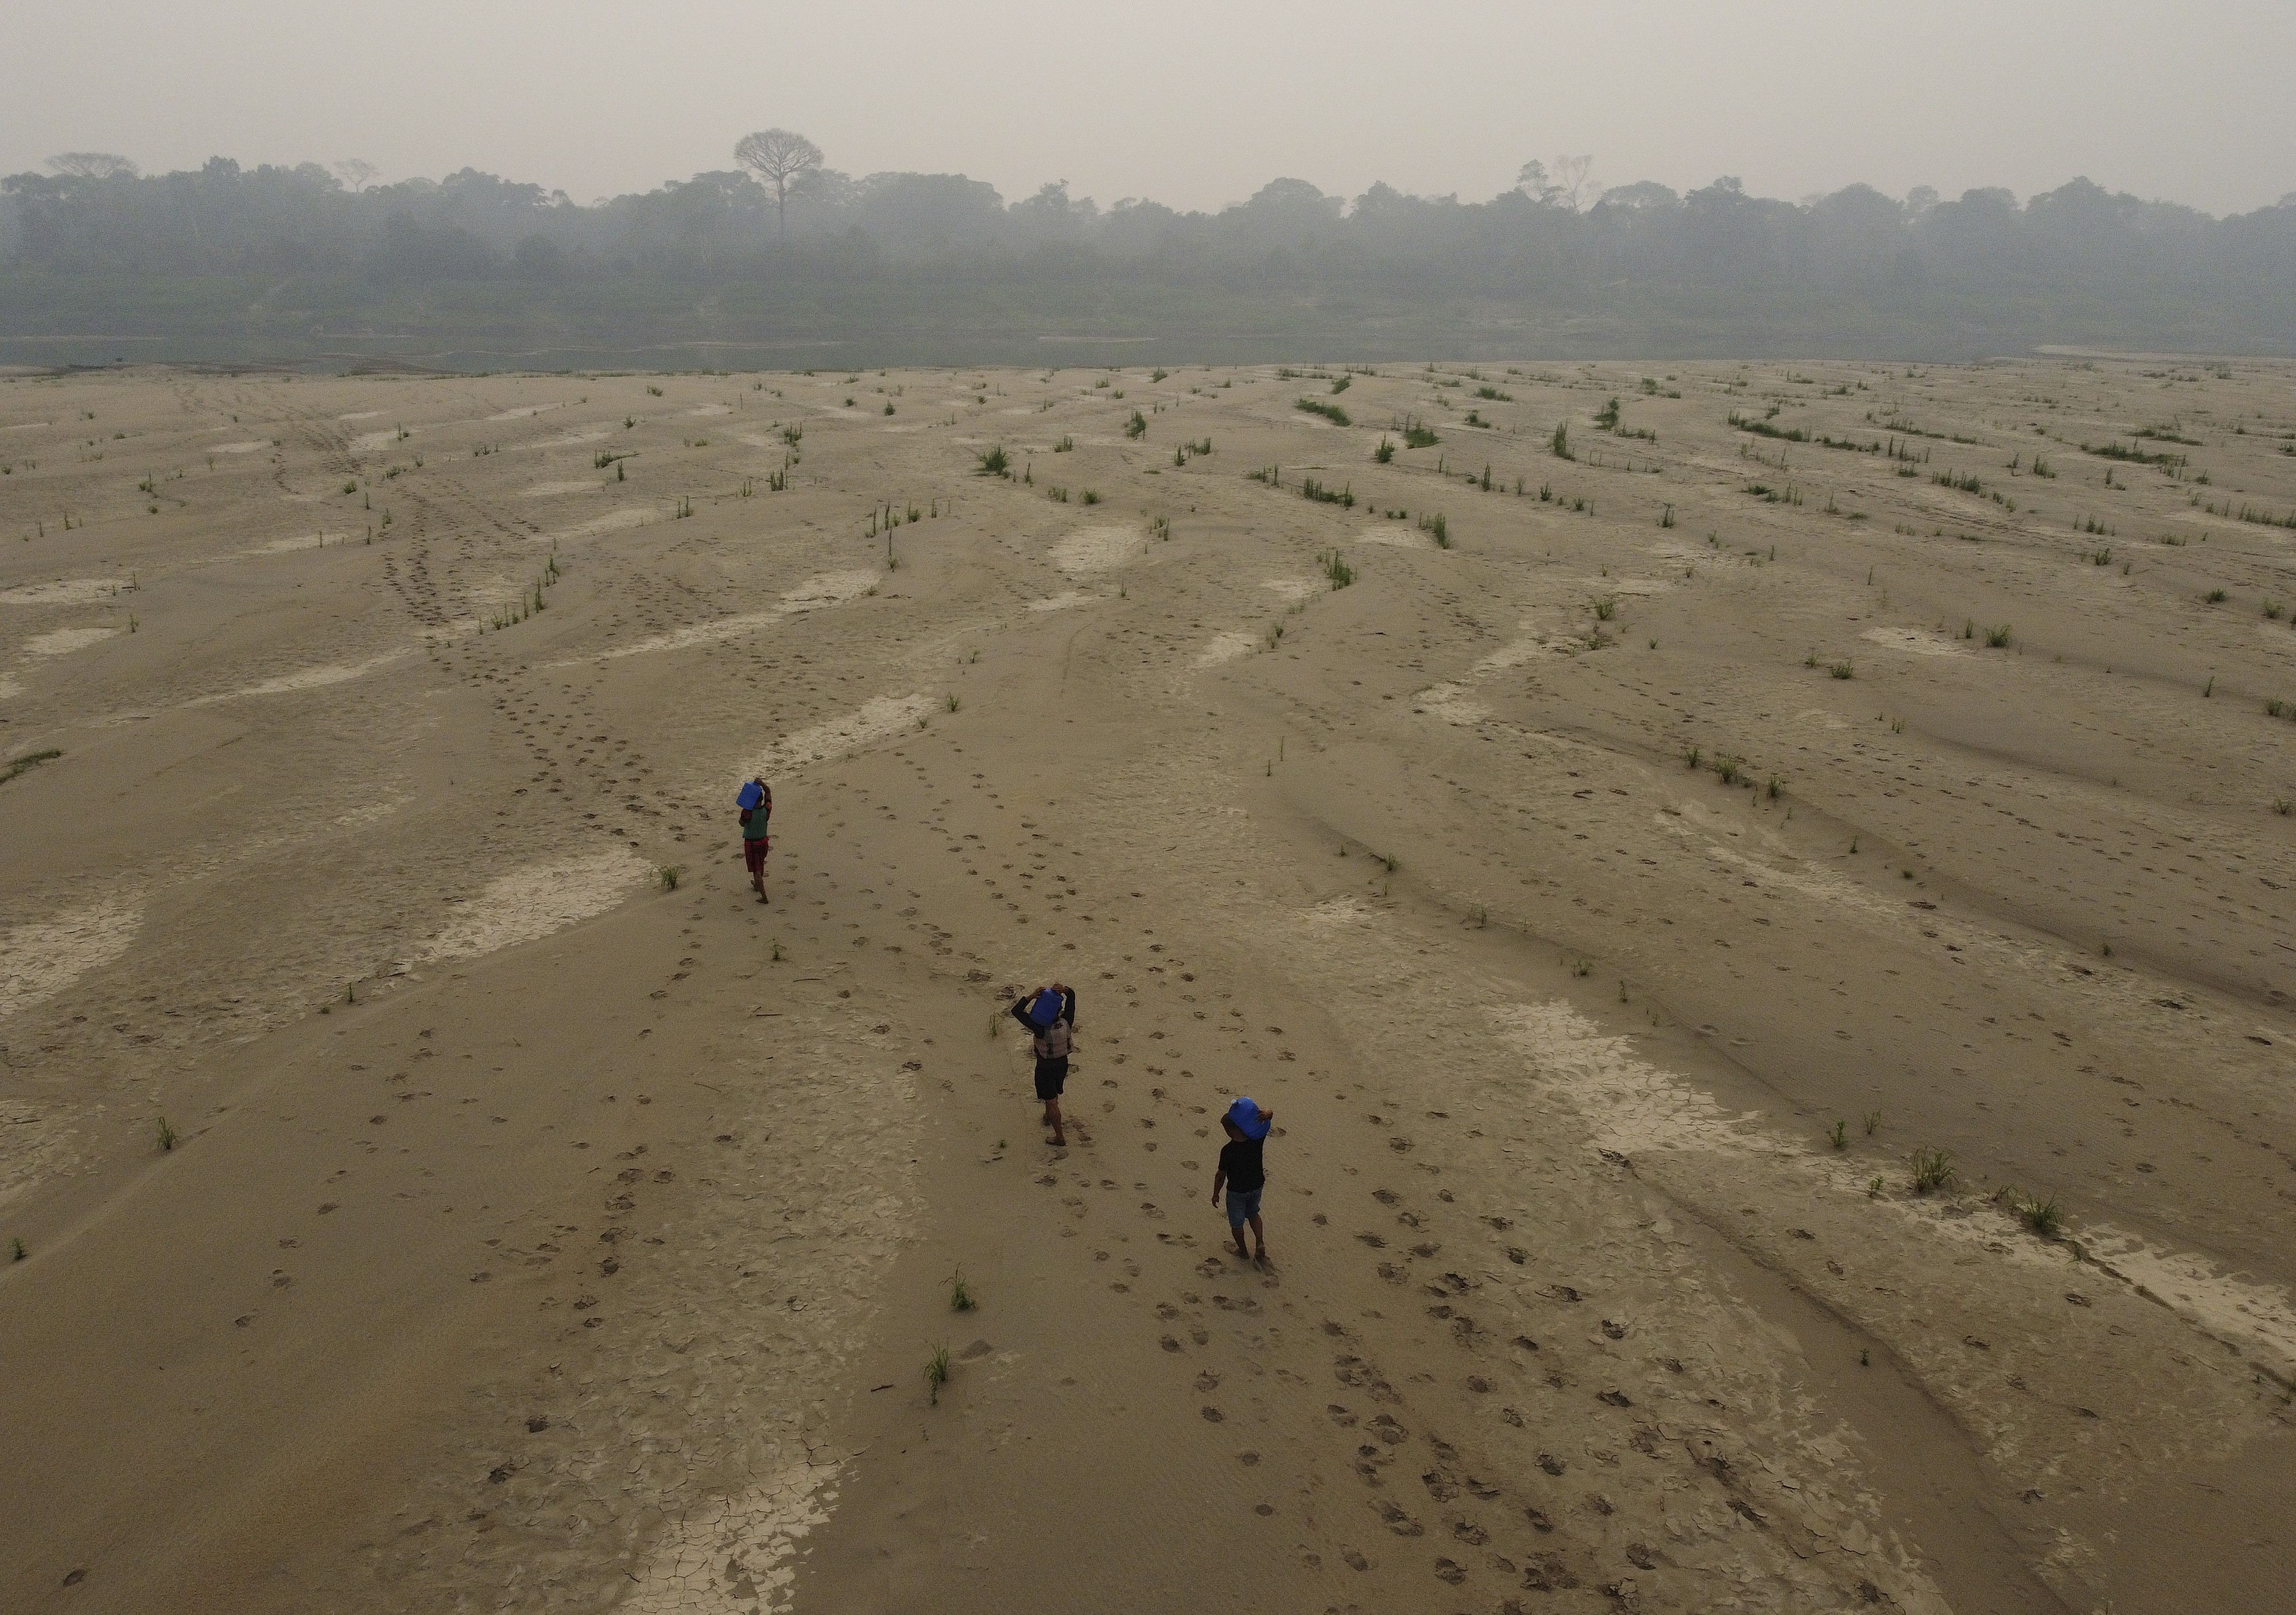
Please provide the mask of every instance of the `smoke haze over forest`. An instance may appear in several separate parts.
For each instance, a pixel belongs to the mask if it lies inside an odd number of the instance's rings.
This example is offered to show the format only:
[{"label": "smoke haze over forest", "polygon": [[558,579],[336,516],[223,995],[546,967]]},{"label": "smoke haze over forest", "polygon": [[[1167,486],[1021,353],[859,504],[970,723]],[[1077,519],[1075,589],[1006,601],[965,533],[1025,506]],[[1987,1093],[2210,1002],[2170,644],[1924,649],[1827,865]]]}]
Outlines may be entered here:
[{"label": "smoke haze over forest", "polygon": [[[1151,22],[1005,0],[965,22],[903,5],[690,7],[644,29],[587,4],[447,13],[423,0],[391,27],[358,35],[291,7],[240,0],[191,18],[135,0],[32,19],[1,80],[0,362],[42,364],[160,359],[416,362],[464,368],[1521,355],[1861,353],[1950,358],[2052,344],[2285,353],[2296,336],[2296,171],[2273,120],[2269,64],[2296,45],[2286,9],[2219,0],[2166,37],[2128,4],[2031,6],[2008,36],[1957,0],[1909,28],[1875,16],[1816,24],[1763,4],[1728,12],[1663,4],[1627,23],[1465,4],[1427,28],[1355,4],[1217,12],[1184,4]],[[767,123],[803,131],[823,150],[783,197],[734,158],[736,139]]]},{"label": "smoke haze over forest", "polygon": [[470,369],[646,363],[688,366],[1330,355],[1876,352],[1951,357],[2047,343],[2286,352],[2296,315],[2296,202],[2222,219],[2073,181],[2022,203],[2004,189],[1893,198],[1860,184],[1804,203],[1755,197],[1727,176],[1683,195],[1651,181],[1593,191],[1569,160],[1526,164],[1521,184],[1483,201],[1410,195],[1382,184],[1346,199],[1287,177],[1215,214],[1130,200],[1105,208],[1055,182],[1014,201],[962,175],[800,170],[781,197],[755,173],[732,167],[592,205],[480,171],[357,188],[320,164],[249,168],[219,158],[197,169],[145,177],[80,153],[55,171],[0,181],[0,355],[13,362],[403,358]]}]

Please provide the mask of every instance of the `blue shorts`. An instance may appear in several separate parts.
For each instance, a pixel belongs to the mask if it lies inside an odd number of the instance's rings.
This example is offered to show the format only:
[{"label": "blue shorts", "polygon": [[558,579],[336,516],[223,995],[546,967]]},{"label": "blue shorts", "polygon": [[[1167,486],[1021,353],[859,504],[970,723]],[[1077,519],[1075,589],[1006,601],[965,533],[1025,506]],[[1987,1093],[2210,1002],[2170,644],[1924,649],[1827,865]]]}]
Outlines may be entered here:
[{"label": "blue shorts", "polygon": [[1232,1227],[1240,1229],[1251,1218],[1259,1215],[1265,1187],[1264,1183],[1260,1187],[1249,1192],[1227,1191],[1226,1195],[1228,1218]]}]

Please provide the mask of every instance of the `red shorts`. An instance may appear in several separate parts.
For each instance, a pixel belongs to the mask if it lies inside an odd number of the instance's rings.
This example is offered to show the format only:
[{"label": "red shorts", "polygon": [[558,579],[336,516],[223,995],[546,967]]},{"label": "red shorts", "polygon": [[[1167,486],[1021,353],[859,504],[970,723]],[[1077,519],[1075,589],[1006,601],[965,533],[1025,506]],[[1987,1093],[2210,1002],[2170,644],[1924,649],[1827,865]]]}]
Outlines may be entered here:
[{"label": "red shorts", "polygon": [[743,850],[746,869],[752,876],[763,873],[769,846],[769,838],[744,839]]}]

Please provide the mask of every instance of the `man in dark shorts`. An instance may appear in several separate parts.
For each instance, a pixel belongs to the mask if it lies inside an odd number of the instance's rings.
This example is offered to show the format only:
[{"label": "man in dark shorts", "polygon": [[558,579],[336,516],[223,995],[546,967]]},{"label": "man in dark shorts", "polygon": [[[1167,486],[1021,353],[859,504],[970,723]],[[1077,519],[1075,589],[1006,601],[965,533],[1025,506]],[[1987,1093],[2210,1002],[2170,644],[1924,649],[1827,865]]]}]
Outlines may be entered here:
[{"label": "man in dark shorts", "polygon": [[1054,983],[1019,997],[1009,1011],[1030,1032],[1035,1057],[1035,1088],[1037,1098],[1045,1103],[1044,1124],[1052,1129],[1051,1143],[1057,1147],[1065,1145],[1064,1126],[1060,1102],[1067,1077],[1077,1010],[1076,993],[1063,984]]},{"label": "man in dark shorts", "polygon": [[[1260,1109],[1249,1096],[1236,1099],[1222,1118],[1222,1127],[1231,1141],[1221,1149],[1211,1193],[1212,1205],[1218,1209],[1224,1185],[1227,1194],[1227,1214],[1240,1257],[1264,1265],[1267,1257],[1260,1206],[1266,1181],[1262,1150],[1272,1123],[1273,1111]],[[1259,1249],[1247,1250],[1242,1233],[1248,1222]]]},{"label": "man in dark shorts", "polygon": [[770,841],[768,833],[772,800],[770,790],[759,776],[742,785],[737,796],[746,869],[760,902],[769,902],[765,885],[765,866]]}]

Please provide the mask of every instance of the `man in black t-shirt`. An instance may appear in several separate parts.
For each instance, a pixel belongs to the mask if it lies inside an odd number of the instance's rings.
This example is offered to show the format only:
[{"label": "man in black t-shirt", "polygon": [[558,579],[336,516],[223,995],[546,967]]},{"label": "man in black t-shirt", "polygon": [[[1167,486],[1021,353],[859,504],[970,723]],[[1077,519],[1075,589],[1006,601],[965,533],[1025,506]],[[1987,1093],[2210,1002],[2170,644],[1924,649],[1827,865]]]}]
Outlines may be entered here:
[{"label": "man in black t-shirt", "polygon": [[[1267,1249],[1260,1208],[1266,1180],[1262,1147],[1272,1125],[1273,1111],[1260,1109],[1249,1096],[1236,1099],[1222,1118],[1222,1127],[1231,1141],[1221,1149],[1211,1193],[1211,1204],[1218,1209],[1224,1186],[1227,1195],[1227,1215],[1240,1256],[1257,1263],[1266,1263]],[[1248,1222],[1258,1248],[1256,1251],[1246,1248],[1242,1231]]]}]

